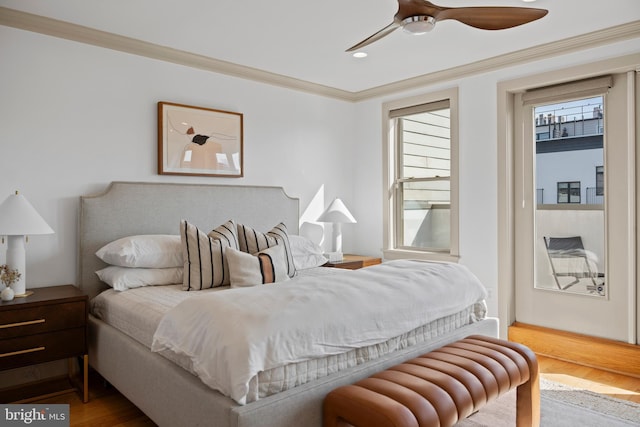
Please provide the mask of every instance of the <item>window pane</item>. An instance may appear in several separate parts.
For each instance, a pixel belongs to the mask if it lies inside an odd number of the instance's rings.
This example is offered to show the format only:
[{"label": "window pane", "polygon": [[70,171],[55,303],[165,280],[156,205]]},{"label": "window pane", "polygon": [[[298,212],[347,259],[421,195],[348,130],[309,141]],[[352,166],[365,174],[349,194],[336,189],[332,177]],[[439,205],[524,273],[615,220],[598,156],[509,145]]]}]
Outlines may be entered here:
[{"label": "window pane", "polygon": [[399,169],[400,178],[450,177],[450,110],[447,108],[415,114],[398,118],[398,126],[401,145],[401,165]]},{"label": "window pane", "polygon": [[436,180],[403,182],[399,184],[399,198],[402,207],[401,218],[402,231],[398,236],[398,246],[434,250],[447,250],[450,246],[450,184],[448,179]]},{"label": "window pane", "polygon": [[576,183],[570,183],[570,203],[580,203],[580,183],[578,182]]},{"label": "window pane", "polygon": [[[596,196],[603,196],[604,194],[604,167],[602,166],[597,166],[596,169]],[[587,203],[595,204],[596,203],[602,204],[603,202],[602,200],[596,199],[597,200],[592,202],[588,201]]]},{"label": "window pane", "polygon": [[[604,131],[603,112],[604,100],[601,96],[536,107],[534,118],[537,138],[535,144],[536,175],[535,180],[536,189],[546,195],[556,190],[556,197],[545,197],[543,203],[537,204],[535,218],[536,241],[534,250],[536,267],[534,287],[594,295],[602,295],[606,293],[604,285],[604,223],[603,196],[597,196],[597,188],[604,188]],[[582,193],[583,185],[585,190],[584,199]],[[563,206],[551,206],[557,203]],[[547,133],[551,137],[544,138]]]}]

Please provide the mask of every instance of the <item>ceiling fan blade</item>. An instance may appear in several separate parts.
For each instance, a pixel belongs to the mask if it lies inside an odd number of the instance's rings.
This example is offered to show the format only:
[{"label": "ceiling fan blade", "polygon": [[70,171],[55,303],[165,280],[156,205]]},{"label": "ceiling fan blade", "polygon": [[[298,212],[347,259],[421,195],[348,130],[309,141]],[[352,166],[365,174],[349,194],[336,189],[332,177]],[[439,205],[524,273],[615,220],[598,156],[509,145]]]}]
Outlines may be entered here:
[{"label": "ceiling fan blade", "polygon": [[346,52],[351,52],[357,50],[374,42],[384,37],[400,27],[400,23],[395,20],[392,23],[377,32],[360,42],[346,50]]},{"label": "ceiling fan blade", "polygon": [[531,22],[541,18],[547,15],[548,11],[543,9],[515,7],[463,7],[459,8],[447,8],[440,11],[437,16],[438,21],[449,19],[457,20],[465,24],[476,28],[488,30],[497,30],[511,28]]}]

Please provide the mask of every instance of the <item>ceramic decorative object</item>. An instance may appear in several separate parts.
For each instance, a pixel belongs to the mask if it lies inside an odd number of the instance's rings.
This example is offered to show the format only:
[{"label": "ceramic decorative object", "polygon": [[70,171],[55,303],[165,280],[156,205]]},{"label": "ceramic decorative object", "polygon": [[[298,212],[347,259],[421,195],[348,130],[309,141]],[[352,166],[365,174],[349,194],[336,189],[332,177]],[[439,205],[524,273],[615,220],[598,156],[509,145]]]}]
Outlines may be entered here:
[{"label": "ceramic decorative object", "polygon": [[10,301],[14,299],[14,292],[12,288],[8,287],[6,287],[0,294],[2,301]]},{"label": "ceramic decorative object", "polygon": [[6,264],[2,264],[4,265],[0,265],[0,281],[7,287],[0,292],[0,297],[2,301],[9,301],[13,300],[15,296],[15,291],[9,286],[16,282],[21,276],[18,270],[9,268]]}]

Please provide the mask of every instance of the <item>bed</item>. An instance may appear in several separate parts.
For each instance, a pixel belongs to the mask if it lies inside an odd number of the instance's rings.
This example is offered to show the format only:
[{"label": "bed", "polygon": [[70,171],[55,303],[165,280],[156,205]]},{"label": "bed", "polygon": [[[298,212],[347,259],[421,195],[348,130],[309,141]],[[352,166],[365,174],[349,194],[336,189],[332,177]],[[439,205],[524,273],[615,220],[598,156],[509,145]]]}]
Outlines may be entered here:
[{"label": "bed", "polygon": [[[299,201],[288,197],[280,187],[230,186],[187,184],[113,182],[102,194],[81,197],[79,244],[79,284],[92,300],[93,311],[89,318],[90,330],[89,357],[91,366],[154,421],[157,425],[222,426],[322,426],[322,400],[331,389],[353,382],[408,359],[472,334],[497,336],[497,319],[478,317],[472,324],[463,320],[471,315],[467,312],[451,314],[453,327],[442,328],[444,320],[437,319],[401,337],[405,343],[392,352],[383,352],[367,361],[350,364],[291,386],[262,393],[251,399],[239,402],[206,385],[178,355],[150,351],[154,335],[148,330],[127,330],[126,325],[135,326],[140,322],[130,319],[119,322],[117,313],[110,317],[101,312],[103,306],[101,302],[108,294],[118,294],[100,281],[95,272],[107,266],[94,253],[105,244],[126,236],[150,234],[177,234],[178,223],[185,218],[205,229],[232,219],[257,229],[267,230],[279,223],[285,223],[290,235],[298,234]],[[152,324],[157,325],[176,304],[175,295],[186,295],[177,286],[147,287],[119,293],[120,298],[128,294],[129,304],[141,307],[137,312],[142,319],[155,319]],[[333,269],[321,267],[299,275],[300,281],[335,280]],[[157,305],[146,304],[155,297]],[[164,305],[165,298],[171,302]]]}]

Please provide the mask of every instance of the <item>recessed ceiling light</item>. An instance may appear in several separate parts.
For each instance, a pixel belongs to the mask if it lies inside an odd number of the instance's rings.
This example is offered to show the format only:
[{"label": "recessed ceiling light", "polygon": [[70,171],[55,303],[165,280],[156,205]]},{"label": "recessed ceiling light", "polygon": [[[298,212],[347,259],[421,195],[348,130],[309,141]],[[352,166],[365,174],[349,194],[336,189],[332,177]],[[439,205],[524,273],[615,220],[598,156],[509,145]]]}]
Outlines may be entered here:
[{"label": "recessed ceiling light", "polygon": [[524,2],[534,2],[537,0],[521,0]]},{"label": "recessed ceiling light", "polygon": [[353,57],[358,58],[364,58],[368,56],[369,55],[365,52],[359,51],[360,52],[355,52],[353,55]]}]

